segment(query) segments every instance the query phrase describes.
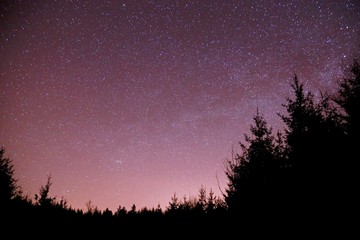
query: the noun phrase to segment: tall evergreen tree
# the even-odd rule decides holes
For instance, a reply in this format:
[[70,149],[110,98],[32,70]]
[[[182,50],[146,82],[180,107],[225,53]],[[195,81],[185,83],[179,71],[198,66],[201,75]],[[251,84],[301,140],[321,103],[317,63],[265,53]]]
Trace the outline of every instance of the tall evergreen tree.
[[55,197],[53,198],[49,196],[50,186],[51,188],[52,182],[52,178],[50,174],[47,178],[47,180],[46,184],[41,186],[39,191],[39,195],[36,194],[34,199],[38,201],[38,205],[42,207],[49,207],[54,206],[56,198]]
[[285,130],[287,151],[289,159],[288,165],[290,173],[289,176],[294,179],[292,182],[299,179],[302,177],[306,178],[305,170],[310,167],[311,157],[310,149],[313,147],[313,143],[310,141],[309,132],[314,129],[312,118],[316,115],[313,99],[313,95],[309,91],[306,95],[302,85],[298,80],[297,76],[295,76],[294,81],[291,85],[294,91],[295,99],[287,98],[287,103],[283,105],[286,108],[288,115],[281,115],[282,119],[287,126]]
[[[347,200],[347,205],[350,206],[351,199],[355,199],[355,194],[354,189],[357,189],[359,180],[358,173],[359,168],[357,163],[360,156],[359,152],[360,144],[360,64],[358,60],[354,58],[353,64],[347,69],[341,82],[340,83],[338,93],[334,100],[340,107],[343,114],[343,123],[345,131],[345,136],[342,149],[343,149],[342,162],[341,166],[338,169],[338,176],[341,176],[342,182],[341,193]],[[353,202],[353,205],[358,203]]]
[[16,180],[14,177],[14,170],[13,166],[12,161],[4,156],[5,150],[2,146],[0,149],[0,204],[2,207],[5,203],[6,206],[10,201],[12,199],[19,195],[19,189],[17,185],[16,184]]
[[206,194],[206,190],[204,186],[201,186],[199,190],[198,199],[196,204],[196,208],[202,212],[204,212],[206,208],[207,201],[206,201],[207,199]]
[[271,128],[269,128],[266,121],[258,112],[255,114],[254,118],[255,125],[251,125],[250,128],[252,136],[245,135],[245,140],[247,144],[240,143],[242,149],[242,153],[235,156],[235,158],[227,162],[226,174],[228,178],[228,188],[226,189],[225,200],[230,210],[241,210],[249,207],[248,204],[252,204],[266,196],[267,193],[271,188],[276,170],[277,164],[274,153],[274,137],[273,139]]
[[346,127],[347,132],[346,133],[352,137],[356,144],[357,145],[353,147],[360,147],[359,135],[360,133],[360,65],[358,60],[354,59],[353,63],[343,79],[340,83],[340,88],[337,96],[334,101],[339,104],[342,109],[344,110],[345,114],[344,118],[346,122]]
[[212,189],[210,189],[208,199],[207,197],[207,202],[206,209],[207,213],[210,213],[214,211],[215,207],[215,203],[216,197],[215,198],[214,193]]
[[335,178],[341,154],[342,135],[341,131],[340,122],[335,110],[331,105],[328,97],[323,97],[316,102],[312,92],[305,93],[303,86],[295,75],[292,87],[295,95],[294,99],[288,98],[285,107],[287,111],[287,115],[281,116],[287,127],[285,130],[285,135],[287,159],[287,163],[285,164],[287,173],[286,177],[287,190],[292,197],[290,201],[295,201],[302,206],[320,208],[320,206],[327,199],[334,198],[336,180]]
[[168,206],[167,211],[172,212],[178,210],[180,205],[179,200],[175,192],[174,194],[171,198],[171,201],[169,203],[169,208]]

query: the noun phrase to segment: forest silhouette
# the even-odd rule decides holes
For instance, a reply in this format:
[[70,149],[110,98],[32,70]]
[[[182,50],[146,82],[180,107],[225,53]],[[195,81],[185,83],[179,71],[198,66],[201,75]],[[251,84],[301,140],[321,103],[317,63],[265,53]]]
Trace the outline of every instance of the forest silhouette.
[[117,232],[130,231],[130,226],[159,232],[163,229],[184,230],[205,228],[221,231],[230,231],[232,223],[237,226],[231,230],[236,232],[244,226],[253,224],[259,226],[278,223],[279,227],[284,229],[296,224],[293,220],[305,218],[302,226],[316,224],[320,221],[330,228],[354,214],[355,196],[358,185],[356,160],[360,159],[359,149],[360,145],[360,62],[355,58],[351,66],[347,68],[339,82],[336,94],[321,94],[319,98],[305,88],[295,75],[292,82],[293,96],[288,97],[283,105],[285,114],[278,114],[285,124],[285,130],[274,133],[258,109],[254,115],[249,135],[245,134],[244,141],[240,143],[241,152],[233,155],[225,164],[225,172],[228,182],[222,196],[215,196],[213,190],[208,190],[201,186],[196,197],[180,198],[175,194],[170,198],[168,206],[163,211],[162,207],[137,209],[134,204],[129,210],[120,205],[115,212],[108,209],[100,210],[89,201],[85,210],[70,208],[66,199],[59,199],[50,196],[52,181],[51,175],[33,199],[23,194],[14,177],[14,169],[11,159],[6,157],[4,146],[0,151],[0,207],[2,227],[2,236],[11,229],[23,229],[33,225],[32,232],[43,234],[44,228],[64,231],[75,228],[91,235],[94,229]]

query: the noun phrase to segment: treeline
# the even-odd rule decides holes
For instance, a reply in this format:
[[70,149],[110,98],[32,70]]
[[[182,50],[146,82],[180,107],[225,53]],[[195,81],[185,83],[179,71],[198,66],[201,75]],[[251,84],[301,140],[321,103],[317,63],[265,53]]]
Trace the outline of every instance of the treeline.
[[129,226],[135,224],[154,226],[192,225],[197,226],[201,224],[216,227],[236,221],[242,222],[265,221],[277,216],[284,222],[302,216],[309,222],[327,218],[333,220],[335,216],[344,216],[353,212],[358,186],[358,168],[356,163],[360,157],[360,63],[355,59],[339,81],[338,90],[333,94],[323,93],[315,97],[313,93],[304,89],[304,85],[295,77],[291,85],[294,96],[287,98],[283,106],[286,111],[278,114],[286,126],[284,130],[274,133],[258,110],[254,117],[254,122],[250,127],[251,135],[245,135],[245,142],[240,144],[242,150],[227,161],[225,173],[228,178],[228,184],[222,196],[215,196],[211,188],[208,194],[204,187],[200,188],[198,196],[180,199],[174,194],[165,210],[158,207],[137,209],[134,204],[130,210],[120,206],[114,213],[108,209],[101,211],[88,202],[86,211],[69,207],[65,199],[58,200],[49,196],[51,176],[40,190],[34,201],[22,194],[14,178],[14,170],[10,159],[4,157],[4,147],[0,151],[0,188],[1,194],[0,205],[3,222],[10,224],[15,222],[24,225],[35,221],[40,224],[63,224],[76,226],[101,225]]
[[120,205],[115,212],[108,209],[102,210],[99,209],[89,201],[85,203],[86,210],[72,208],[68,204],[67,200],[63,198],[58,199],[50,196],[50,190],[53,183],[51,175],[49,175],[45,184],[40,187],[39,193],[35,195],[34,199],[24,196],[14,177],[14,171],[12,163],[10,159],[5,157],[5,149],[1,147],[0,154],[1,200],[0,205],[1,221],[4,226],[12,227],[17,226],[33,226],[34,224],[48,228],[68,227],[69,228],[76,227],[72,230],[85,230],[92,226],[97,228],[111,230],[115,227],[119,227],[126,231],[128,227],[140,226],[145,227],[154,227],[159,226],[166,227],[171,229],[175,226],[182,225],[195,228],[200,224],[208,223],[209,225],[217,223],[219,219],[224,219],[227,210],[227,206],[222,197],[216,196],[211,188],[208,194],[205,187],[201,186],[199,190],[198,196],[180,198],[174,193],[165,209],[162,209],[160,205],[150,208],[144,207],[138,210],[134,203],[129,210]]
[[357,162],[360,158],[360,68],[358,60],[354,59],[353,64],[348,68],[339,82],[338,89],[335,94],[320,93],[317,97],[310,91],[305,90],[296,75],[291,85],[295,96],[287,99],[283,106],[286,110],[285,114],[277,113],[285,124],[285,129],[274,134],[264,118],[258,111],[254,117],[254,124],[250,126],[251,135],[245,135],[245,142],[240,144],[242,149],[241,153],[237,154],[227,161],[226,168],[226,174],[228,178],[228,187],[224,196],[228,207],[228,211],[237,216],[268,219],[276,215],[284,221],[291,221],[295,219],[306,219],[305,223],[323,224],[327,223],[333,225],[348,220],[349,216],[353,216],[356,204],[356,190],[359,186]]

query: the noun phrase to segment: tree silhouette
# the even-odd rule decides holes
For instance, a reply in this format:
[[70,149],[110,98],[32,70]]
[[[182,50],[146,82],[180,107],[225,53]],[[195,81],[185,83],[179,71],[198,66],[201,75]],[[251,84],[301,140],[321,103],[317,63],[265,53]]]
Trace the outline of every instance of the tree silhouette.
[[[240,143],[242,151],[226,162],[227,187],[223,198],[215,196],[211,188],[208,195],[206,190],[202,185],[196,197],[191,196],[180,199],[174,193],[164,213],[159,205],[155,208],[144,207],[137,211],[134,203],[129,211],[120,205],[115,213],[108,209],[101,211],[89,201],[86,203],[87,213],[68,207],[67,201],[63,197],[56,203],[56,197],[49,197],[52,180],[51,175],[48,176],[46,184],[41,186],[34,203],[26,197],[22,197],[14,177],[14,167],[9,158],[4,157],[4,147],[0,149],[0,201],[2,219],[5,224],[5,230],[14,223],[20,230],[33,220],[38,226],[51,226],[55,229],[65,229],[71,225],[86,232],[89,227],[105,232],[114,227],[114,232],[118,231],[118,226],[125,230],[128,226],[147,227],[155,230],[160,226],[174,230],[182,229],[203,231],[204,227],[225,230],[238,220],[248,224],[252,219],[248,216],[255,216],[257,227],[261,227],[261,220],[268,220],[267,216],[282,218],[281,229],[286,230],[302,213],[306,222],[327,224],[345,219],[351,212],[355,215],[358,168],[356,164],[359,158],[360,90],[360,63],[355,59],[347,75],[343,78],[336,96],[322,94],[319,98],[306,91],[295,75],[292,85],[294,96],[287,98],[284,106],[287,112],[283,115],[279,114],[286,126],[284,132],[278,132],[275,136],[262,115],[257,111],[253,118],[254,122],[250,127],[250,135],[245,135],[245,143]],[[233,222],[234,213],[236,217]]]
[[360,146],[360,86],[360,66],[359,61],[355,58],[352,65],[350,66],[341,82],[340,81],[338,93],[334,100],[341,108],[344,113],[343,115],[345,132],[346,136],[346,147],[345,152],[348,159],[353,159],[348,164],[352,165],[359,157],[358,149]]
[[59,202],[55,203],[55,206],[61,209],[68,209],[69,207],[68,208],[68,203],[66,199],[63,197],[61,197]]
[[128,213],[132,215],[134,215],[138,212],[136,210],[136,206],[134,203],[131,207],[130,211]]
[[306,172],[314,159],[310,159],[312,154],[311,148],[315,147],[312,141],[311,136],[312,132],[315,128],[313,118],[318,115],[313,102],[313,95],[309,91],[306,95],[302,85],[298,80],[297,76],[295,74],[294,81],[291,85],[294,91],[295,99],[287,98],[287,103],[283,105],[286,109],[289,115],[280,115],[282,119],[287,126],[285,130],[287,154],[288,154],[288,168],[289,172],[288,177],[292,180],[289,187],[293,189],[296,193],[299,189],[295,186],[297,182],[299,185],[302,180],[305,182],[308,176]]
[[207,197],[207,202],[206,209],[207,213],[209,213],[213,212],[215,208],[215,204],[216,198],[214,195],[214,193],[212,189],[210,189],[208,199]]
[[339,184],[342,179],[338,177],[344,162],[339,161],[344,157],[344,136],[338,112],[331,103],[329,96],[322,94],[320,99],[315,100],[314,96],[310,91],[306,93],[303,86],[298,80],[296,75],[294,81],[291,85],[294,91],[294,99],[288,98],[286,104],[282,105],[287,109],[287,115],[280,115],[286,125],[285,133],[286,159],[282,167],[287,167],[283,170],[286,172],[284,179],[287,199],[284,204],[301,214],[314,214],[316,211],[319,215],[323,215],[328,211],[323,202],[327,202],[330,204],[340,189]]
[[358,188],[358,184],[359,180],[358,173],[359,168],[357,163],[360,156],[359,152],[360,142],[360,62],[355,58],[352,65],[348,69],[339,85],[339,89],[337,94],[333,100],[340,106],[344,122],[343,123],[345,135],[342,147],[343,152],[342,156],[343,162],[338,168],[337,174],[341,177],[342,181],[338,182],[341,186],[338,187],[340,194],[347,200],[342,204],[348,208],[357,205],[356,198],[356,194],[353,190]]
[[204,186],[201,186],[199,190],[197,203],[196,204],[196,209],[201,212],[204,212],[206,208],[207,202],[206,190]]
[[53,198],[49,197],[49,194],[50,188],[52,184],[52,179],[51,175],[48,175],[46,184],[41,186],[39,191],[39,195],[35,195],[35,200],[37,200],[40,207],[50,207],[54,206],[56,198],[56,197]]
[[162,215],[163,212],[162,211],[160,204],[158,204],[155,210],[155,212],[161,215]]
[[178,210],[180,205],[179,200],[175,192],[171,198],[171,201],[169,203],[169,208],[168,206],[167,211],[172,212],[176,211],[177,210]]
[[227,189],[226,190],[225,200],[230,210],[235,211],[246,208],[256,200],[258,200],[265,196],[265,192],[271,185],[276,164],[274,153],[274,139],[271,134],[271,130],[262,116],[257,112],[253,119],[254,119],[255,125],[251,125],[250,128],[252,135],[251,137],[245,134],[245,140],[247,145],[240,143],[242,150],[242,154],[236,154],[235,158],[228,161],[226,167],[226,174],[229,180]]
[[[347,124],[347,134],[358,138],[360,131],[360,66],[359,61],[355,58],[351,67],[349,68],[347,73],[345,73],[346,75],[340,83],[338,94],[336,98],[335,97],[335,102],[338,103],[345,112],[344,118]],[[359,147],[359,140],[358,139],[356,142]]]
[[126,208],[123,206],[123,208],[120,204],[117,210],[114,215],[118,217],[122,217],[126,216],[127,212]]
[[4,203],[5,204],[8,204],[9,202],[20,194],[18,186],[16,184],[16,180],[14,177],[14,168],[12,162],[9,158],[4,157],[5,150],[4,147],[1,147],[0,152],[0,203],[2,207]]
[[95,210],[95,206],[93,204],[91,200],[89,200],[85,203],[86,209],[87,209],[86,214],[91,215],[93,214]]
[[106,218],[111,218],[113,215],[112,211],[107,208],[103,211],[102,215]]

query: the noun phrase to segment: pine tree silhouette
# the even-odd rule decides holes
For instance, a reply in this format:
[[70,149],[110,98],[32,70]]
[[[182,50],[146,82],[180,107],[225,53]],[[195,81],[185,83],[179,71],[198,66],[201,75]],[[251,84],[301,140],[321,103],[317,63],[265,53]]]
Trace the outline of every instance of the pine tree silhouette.
[[16,197],[20,194],[18,186],[16,184],[17,180],[14,177],[14,168],[12,162],[9,158],[4,157],[5,151],[4,147],[1,147],[0,152],[0,206],[6,208],[10,202],[10,201]]
[[267,194],[273,184],[274,174],[278,165],[274,153],[275,145],[271,130],[267,125],[267,123],[263,117],[257,112],[253,119],[254,119],[255,125],[251,125],[250,128],[252,136],[245,135],[245,140],[247,144],[240,143],[242,149],[242,153],[235,156],[235,158],[227,162],[226,174],[229,180],[226,192],[225,200],[230,210],[235,212],[248,210],[254,208],[260,208],[263,203],[260,203]]

